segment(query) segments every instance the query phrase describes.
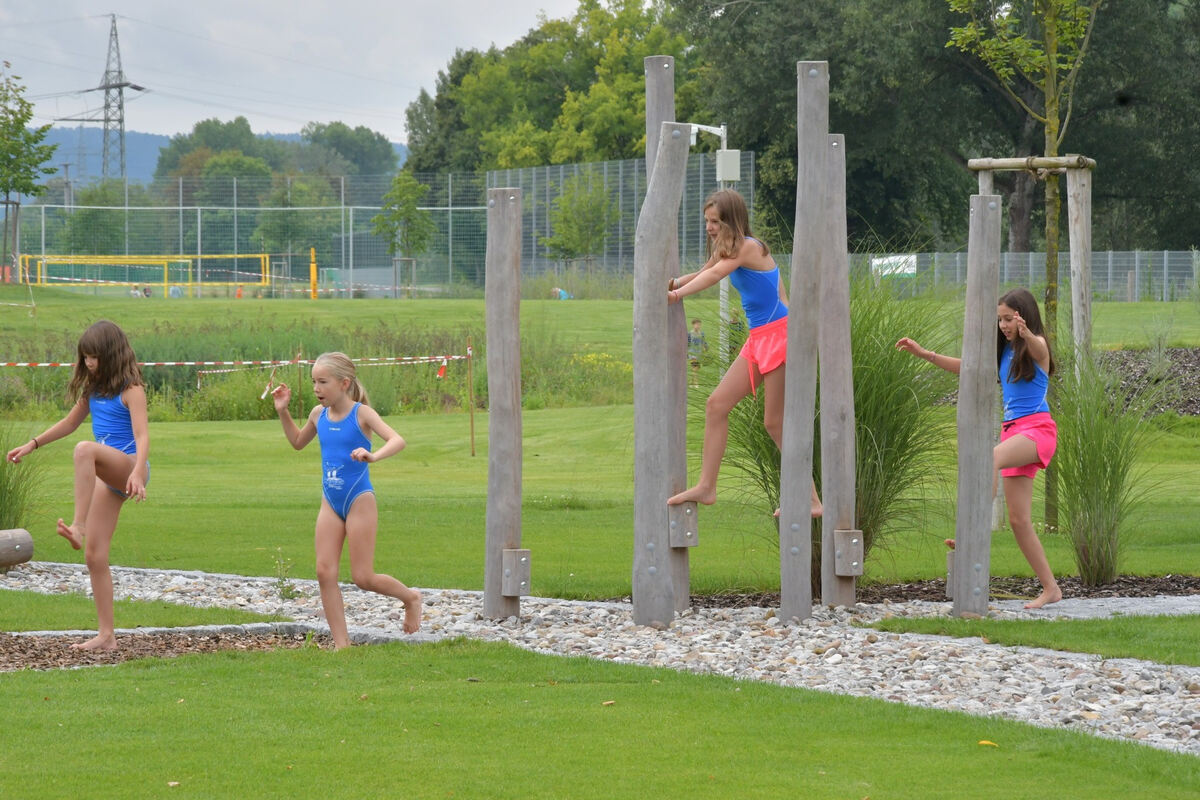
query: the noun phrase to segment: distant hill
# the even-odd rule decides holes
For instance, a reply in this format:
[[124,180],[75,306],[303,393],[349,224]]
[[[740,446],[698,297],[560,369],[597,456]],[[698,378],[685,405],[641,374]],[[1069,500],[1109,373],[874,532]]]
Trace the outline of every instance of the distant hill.
[[[69,173],[72,181],[86,183],[96,179],[102,174],[102,158],[103,128],[94,126],[64,127],[55,126],[49,130],[44,143],[59,145],[49,164],[59,170],[58,175],[62,175],[64,162],[70,164]],[[168,144],[171,137],[164,135],[145,133],[126,130],[126,169],[129,179],[134,182],[148,183],[152,181],[160,150]],[[282,134],[266,133],[259,136],[287,141],[300,141],[300,133]],[[408,150],[404,144],[393,143],[400,166],[406,161]]]

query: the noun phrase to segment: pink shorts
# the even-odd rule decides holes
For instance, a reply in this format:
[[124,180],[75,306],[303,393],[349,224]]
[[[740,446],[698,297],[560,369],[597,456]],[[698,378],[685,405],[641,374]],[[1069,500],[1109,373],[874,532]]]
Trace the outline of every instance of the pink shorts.
[[738,355],[748,362],[752,392],[755,392],[755,369],[760,375],[770,372],[786,362],[787,338],[787,316],[749,330],[748,337]]
[[1054,455],[1057,443],[1057,425],[1048,412],[1039,412],[1002,423],[1000,442],[1005,441],[1015,435],[1023,435],[1035,444],[1038,461],[1019,467],[1001,469],[1002,477],[1011,477],[1020,476],[1033,478],[1039,469],[1046,468]]

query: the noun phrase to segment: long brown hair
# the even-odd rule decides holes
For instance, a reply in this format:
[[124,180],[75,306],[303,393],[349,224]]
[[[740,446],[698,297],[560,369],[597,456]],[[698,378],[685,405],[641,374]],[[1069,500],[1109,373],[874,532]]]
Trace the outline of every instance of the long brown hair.
[[[704,213],[711,207],[715,207],[720,228],[716,236],[709,241],[709,250],[722,258],[731,258],[737,254],[745,238],[753,236],[750,229],[748,211],[744,199],[737,191],[730,189],[723,189],[713,192],[706,200],[703,207]],[[766,244],[759,241],[764,256],[769,255],[769,249]]]
[[347,392],[351,399],[366,405],[370,405],[366,389],[357,377],[355,364],[346,354],[334,351],[321,354],[315,359],[313,366],[321,365],[337,380],[349,379],[350,383]]
[[[142,374],[134,352],[125,334],[119,326],[109,320],[100,320],[89,327],[80,337],[77,347],[77,360],[68,387],[68,393],[73,403],[82,397],[94,394],[109,398],[119,396],[129,385],[143,385]],[[86,356],[96,357],[97,361],[96,373],[92,374],[87,369],[85,361]]]
[[[1037,302],[1031,292],[1023,288],[1016,288],[1004,294],[998,301],[998,305],[1004,305],[1014,310],[1024,319],[1026,326],[1032,333],[1045,338],[1044,328]],[[1025,341],[1019,336],[1015,336],[1011,342],[1013,354],[1008,377],[1010,381],[1029,381],[1035,377],[1035,363],[1027,348]],[[1005,346],[1010,344],[997,325],[997,358],[998,370],[1002,359]],[[1047,339],[1047,350],[1049,361],[1048,375],[1053,375],[1055,370],[1055,362]]]

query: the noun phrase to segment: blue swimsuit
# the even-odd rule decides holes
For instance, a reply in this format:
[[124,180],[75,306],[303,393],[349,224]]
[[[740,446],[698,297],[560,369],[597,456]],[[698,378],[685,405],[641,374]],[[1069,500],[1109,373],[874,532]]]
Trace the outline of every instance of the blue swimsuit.
[[[133,433],[130,413],[121,395],[106,397],[94,393],[89,396],[88,402],[94,440],[99,443],[114,448],[127,455],[136,455],[136,443]],[[106,484],[109,490],[123,497],[128,497],[123,490]],[[146,481],[148,484],[150,466],[147,461],[146,470]]]
[[334,422],[328,418],[328,408],[323,408],[316,424],[322,459],[322,484],[324,496],[330,506],[344,523],[354,501],[361,494],[373,491],[368,472],[368,462],[351,460],[350,453],[359,446],[371,451],[371,441],[362,431],[357,419],[360,403],[356,403],[344,419]]

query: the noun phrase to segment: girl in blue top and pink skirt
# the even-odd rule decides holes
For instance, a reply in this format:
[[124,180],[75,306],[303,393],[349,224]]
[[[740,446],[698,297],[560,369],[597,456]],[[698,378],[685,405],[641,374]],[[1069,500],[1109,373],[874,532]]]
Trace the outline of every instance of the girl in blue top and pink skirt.
[[[747,208],[743,199],[736,191],[726,189],[715,192],[706,201],[703,210],[711,254],[704,266],[695,272],[672,279],[668,287],[668,303],[678,302],[685,296],[707,289],[727,276],[738,291],[750,328],[747,341],[706,403],[704,436],[700,478],[694,486],[668,499],[668,505],[692,501],[707,505],[715,502],[717,477],[727,444],[730,412],[737,403],[761,387],[764,394],[764,426],[778,448],[782,434],[784,383],[787,341],[787,304],[779,270],[766,245],[751,235]],[[812,489],[812,517],[822,516],[822,505],[814,485]]]
[[[1056,449],[1057,429],[1046,401],[1049,377],[1054,371],[1053,357],[1045,337],[1037,301],[1027,289],[1014,289],[1001,296],[997,308],[997,359],[1004,409],[1000,442],[993,450],[994,481],[993,496],[996,490],[996,475],[1003,475],[1010,524],[1019,547],[1042,584],[1042,593],[1024,607],[1037,608],[1062,600],[1062,595],[1032,523],[1033,480],[1038,470],[1047,467]],[[895,346],[955,374],[960,372],[961,359],[933,353],[905,336]]]

